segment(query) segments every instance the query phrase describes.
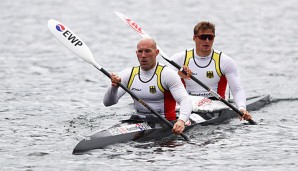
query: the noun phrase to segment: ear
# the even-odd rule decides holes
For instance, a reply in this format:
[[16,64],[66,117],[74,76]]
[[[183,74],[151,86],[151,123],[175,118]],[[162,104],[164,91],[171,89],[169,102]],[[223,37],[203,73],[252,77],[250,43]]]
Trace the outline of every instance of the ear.
[[195,35],[193,35],[193,41],[195,41]]
[[155,49],[154,51],[156,55],[154,56],[157,57],[159,53],[159,49]]

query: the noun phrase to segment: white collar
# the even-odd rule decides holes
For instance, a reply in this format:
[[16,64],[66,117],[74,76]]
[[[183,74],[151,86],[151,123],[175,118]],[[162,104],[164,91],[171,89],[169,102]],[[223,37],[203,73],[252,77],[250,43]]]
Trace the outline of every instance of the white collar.
[[154,74],[157,66],[157,63],[156,63],[154,68],[151,69],[147,71],[142,70],[141,66],[140,68],[140,74],[143,75],[150,75]]
[[196,49],[194,49],[194,57],[200,59],[210,59],[212,57],[213,51],[213,49],[210,54],[206,56],[200,56],[196,54]]

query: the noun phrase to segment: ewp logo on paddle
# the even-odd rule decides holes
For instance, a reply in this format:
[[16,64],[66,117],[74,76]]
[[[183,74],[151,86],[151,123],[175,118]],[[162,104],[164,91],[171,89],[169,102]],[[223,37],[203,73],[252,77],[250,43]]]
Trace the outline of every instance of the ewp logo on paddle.
[[66,29],[65,28],[62,24],[57,24],[56,27],[57,30],[61,32],[62,32]]
[[76,46],[79,45],[77,46],[82,46],[83,44],[83,42],[78,39],[80,38],[77,38],[70,30],[66,30],[65,32],[65,28],[62,24],[58,24],[57,23],[56,28],[59,32],[63,32],[63,36],[67,38],[70,42]]

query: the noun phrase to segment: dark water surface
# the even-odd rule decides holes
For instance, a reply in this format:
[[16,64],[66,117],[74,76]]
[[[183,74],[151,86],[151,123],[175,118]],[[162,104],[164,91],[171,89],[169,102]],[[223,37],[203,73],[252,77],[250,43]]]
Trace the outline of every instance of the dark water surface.
[[[298,10],[297,2],[293,0],[281,1],[251,0],[247,1],[229,0],[212,0],[208,1],[192,0],[173,0],[169,1],[137,0],[120,1],[116,0],[65,1],[49,0],[16,1],[2,0],[0,7],[0,97],[0,170],[136,170],[276,170],[296,170],[298,166],[298,100],[297,75],[298,69],[298,26],[297,22]],[[102,105],[103,94],[110,81],[100,72],[80,59],[59,43],[49,32],[47,26],[48,19],[53,18],[67,25],[87,43],[98,63],[112,73],[137,64],[134,51],[139,37],[116,16],[113,11],[121,12],[137,21],[158,43],[168,55],[193,47],[192,32],[194,25],[200,20],[209,20],[216,24],[216,37],[215,48],[223,51],[234,58],[239,67],[243,84],[249,97],[268,93],[277,101],[260,110],[251,113],[259,125],[255,126],[246,125],[236,119],[224,125],[200,127],[188,133],[193,137],[194,143],[190,144],[180,140],[166,142],[128,143],[112,145],[104,149],[92,151],[84,155],[75,156],[71,154],[74,147],[84,136],[109,127],[128,117],[132,111],[131,106],[132,100],[127,96],[114,106],[107,108]]]

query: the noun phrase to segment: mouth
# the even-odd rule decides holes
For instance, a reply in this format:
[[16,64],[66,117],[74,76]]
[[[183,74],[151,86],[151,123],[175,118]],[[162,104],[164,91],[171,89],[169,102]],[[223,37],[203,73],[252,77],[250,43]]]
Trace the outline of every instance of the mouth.
[[146,64],[148,62],[145,60],[141,60],[142,65],[143,64]]

